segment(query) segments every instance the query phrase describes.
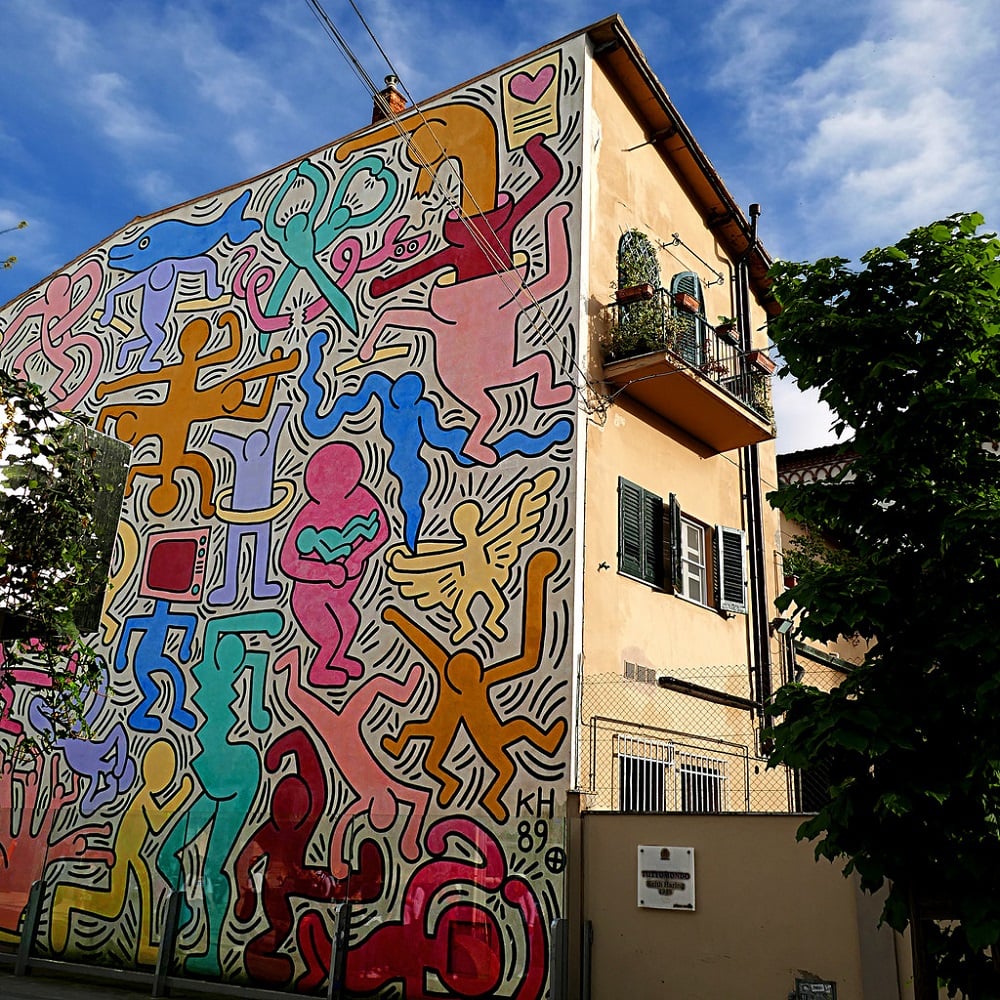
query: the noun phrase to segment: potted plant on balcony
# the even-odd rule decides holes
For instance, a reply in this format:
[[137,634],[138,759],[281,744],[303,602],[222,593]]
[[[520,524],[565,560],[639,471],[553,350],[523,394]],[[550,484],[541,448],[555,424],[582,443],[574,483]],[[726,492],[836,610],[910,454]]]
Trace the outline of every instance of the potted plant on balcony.
[[623,287],[618,287],[615,292],[616,302],[620,305],[643,301],[647,301],[653,298],[657,290],[652,284],[646,282]]
[[747,358],[752,367],[765,375],[769,376],[773,374],[777,367],[776,362],[772,359],[767,351],[756,349],[748,352]]
[[683,312],[694,314],[698,314],[701,309],[701,305],[697,298],[685,292],[677,292],[674,296],[674,303],[677,309]]
[[738,326],[738,322],[735,317],[719,316],[715,328],[716,334],[732,343],[736,343],[739,337]]
[[752,371],[750,375],[750,406],[767,421],[773,425],[774,421],[774,414],[770,389],[770,380],[768,376],[759,371]]
[[615,302],[606,335],[602,340],[605,362],[671,349],[682,331],[681,326],[668,308],[668,301],[662,288],[656,253],[649,236],[638,228],[623,233],[619,243],[617,262],[617,280],[613,283]]
[[615,310],[602,344],[605,362],[608,363],[630,357],[662,351],[673,350],[684,329],[681,320],[666,309],[661,298],[658,296],[646,301],[637,301]]

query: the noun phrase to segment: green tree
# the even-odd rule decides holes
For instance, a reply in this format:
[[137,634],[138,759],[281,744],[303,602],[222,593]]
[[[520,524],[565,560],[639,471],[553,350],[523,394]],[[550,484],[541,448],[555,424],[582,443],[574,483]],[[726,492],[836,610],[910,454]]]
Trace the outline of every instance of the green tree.
[[[10,232],[26,228],[28,224],[26,220],[21,220],[17,225],[9,227],[0,231],[0,236]],[[0,264],[0,268],[5,269],[9,269],[15,265],[17,261],[17,256],[11,255],[4,259]]]
[[45,698],[52,729],[36,738],[20,737],[21,751],[72,734],[87,735],[83,715],[85,697],[100,682],[101,670],[96,654],[82,634],[78,623],[85,621],[93,629],[95,596],[103,594],[107,577],[107,560],[94,555],[108,549],[98,536],[94,519],[101,479],[98,452],[84,421],[52,413],[40,389],[0,368],[0,651],[0,702],[5,700],[21,678],[45,679],[38,692]]
[[815,387],[834,413],[837,431],[852,430],[854,458],[846,472],[830,481],[786,487],[768,496],[772,503],[829,545],[799,563],[800,582],[778,601],[783,610],[794,605],[799,636],[820,641],[854,634],[872,642],[862,664],[830,693],[793,683],[776,695],[773,762],[802,768],[821,761],[829,768],[829,798],[824,808],[800,828],[799,837],[817,838],[816,856],[846,860],[869,891],[890,884],[883,919],[899,930],[925,905],[951,914],[957,922],[928,928],[928,947],[951,994],[1000,998],[1000,975],[988,952],[1000,942],[1000,650],[996,620],[1000,580],[1000,240],[980,231],[982,216],[968,213],[917,229],[893,246],[870,250],[857,270],[840,258],[774,265],[774,290],[783,308],[770,331],[790,371],[804,388]]

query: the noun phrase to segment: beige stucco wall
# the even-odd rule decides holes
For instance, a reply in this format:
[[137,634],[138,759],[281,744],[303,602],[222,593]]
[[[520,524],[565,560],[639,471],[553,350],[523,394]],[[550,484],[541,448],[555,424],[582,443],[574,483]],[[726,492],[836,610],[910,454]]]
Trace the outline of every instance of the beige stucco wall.
[[[660,693],[642,684],[594,685],[597,677],[621,677],[625,660],[744,698],[748,697],[749,621],[745,614],[728,617],[618,573],[618,480],[621,476],[665,498],[676,494],[685,513],[705,523],[745,529],[740,450],[718,453],[622,393],[608,406],[598,406],[587,416],[584,491],[585,506],[582,581],[583,688],[580,715],[585,724],[593,714],[634,720],[657,726],[724,736],[755,748],[750,712],[736,712],[689,696],[675,695],[665,717]],[[622,232],[639,227],[656,242],[669,243],[676,232],[691,251],[677,245],[659,253],[663,284],[677,271],[692,270],[702,276],[708,321],[735,313],[734,262],[728,259],[664,152],[671,144],[650,145],[642,126],[600,66],[594,63],[591,83],[589,231],[587,307],[591,318],[589,371],[598,380],[602,370],[598,343],[606,322],[606,307],[613,297],[618,242]],[[770,606],[778,584],[779,561],[774,547],[778,536],[776,515],[768,507],[764,514],[765,574]],[[762,493],[776,488],[773,443],[759,446]],[[751,320],[756,346],[766,347],[765,312],[754,302]],[[713,275],[690,251],[724,275],[724,283],[708,285]],[[582,787],[587,787],[587,746],[581,752]],[[780,682],[777,642],[773,648],[776,684]]]
[[[838,1000],[893,1000],[910,996],[907,969],[897,972],[897,940],[905,960],[905,945],[893,932],[876,929],[878,906],[858,892],[854,879],[845,879],[834,865],[814,862],[811,844],[795,842],[795,831],[802,817],[770,816],[619,815],[589,813],[583,817],[584,887],[583,916],[593,924],[591,1000],[668,997],[696,1000],[786,998],[794,988],[796,977],[836,981]],[[637,848],[639,844],[694,848],[696,905],[695,912],[645,909],[637,906]]]
[[[825,643],[813,642],[809,644],[821,653],[837,657],[847,663],[860,664],[864,658],[869,645],[857,637],[842,637],[836,641]],[[838,685],[844,678],[842,673],[799,654],[797,658],[797,666],[801,669],[803,682],[817,687],[823,690],[828,690]],[[807,534],[800,525],[779,513],[780,539],[780,549],[787,551],[793,539]],[[794,607],[785,612],[786,616],[794,614]]]

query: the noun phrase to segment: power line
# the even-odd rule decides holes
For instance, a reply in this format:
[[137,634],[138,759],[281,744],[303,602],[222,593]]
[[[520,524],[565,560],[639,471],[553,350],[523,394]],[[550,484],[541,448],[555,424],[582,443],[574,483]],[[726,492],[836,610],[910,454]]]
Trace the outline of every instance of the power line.
[[[590,390],[600,399],[603,395],[567,348],[547,311],[535,297],[522,277],[515,271],[516,283],[509,282],[510,271],[494,248],[469,221],[460,204],[456,204],[446,189],[443,198],[452,208],[490,264],[493,270],[513,299],[527,298],[528,304],[521,309],[531,328],[544,339],[554,338]],[[353,52],[346,40],[326,13],[319,0],[306,0],[318,21],[340,50],[373,99],[384,105],[384,113],[402,139],[408,138],[397,114],[381,98],[381,92]],[[474,206],[488,233],[500,244],[499,237],[487,219],[485,212],[465,183],[460,172],[448,156],[431,124],[401,81],[399,86],[411,106],[407,112],[418,117],[441,154],[441,163],[449,165],[460,191]],[[395,66],[354,1],[349,0],[352,8],[396,79],[400,79]],[[410,147],[410,156],[423,168],[431,172],[431,164],[421,152]],[[561,359],[555,358],[556,364],[571,377],[576,393],[580,390],[573,371],[568,370]],[[601,407],[592,407],[588,400],[583,399],[583,404],[588,413]]]

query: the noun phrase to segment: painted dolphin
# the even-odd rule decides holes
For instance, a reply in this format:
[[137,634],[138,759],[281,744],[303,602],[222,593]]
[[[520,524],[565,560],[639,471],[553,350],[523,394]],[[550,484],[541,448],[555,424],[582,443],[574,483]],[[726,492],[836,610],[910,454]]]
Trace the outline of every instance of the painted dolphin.
[[131,242],[113,246],[109,252],[109,263],[119,269],[136,273],[151,267],[164,260],[192,258],[206,254],[226,236],[237,246],[262,227],[258,220],[244,218],[243,214],[249,203],[252,192],[248,189],[226,209],[222,216],[213,222],[199,224],[170,219],[156,223]]

